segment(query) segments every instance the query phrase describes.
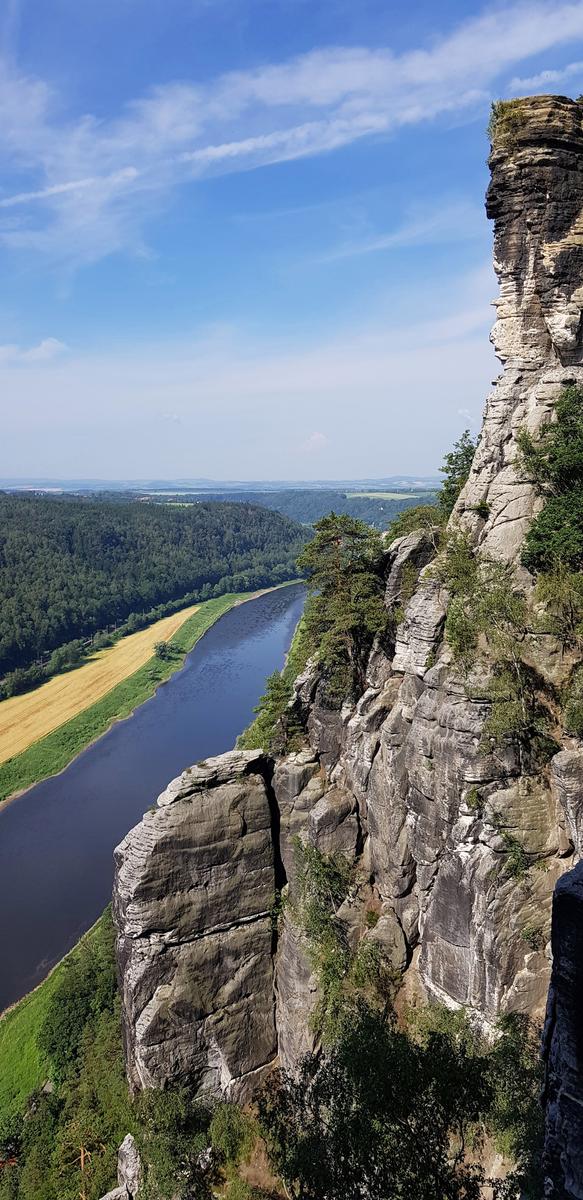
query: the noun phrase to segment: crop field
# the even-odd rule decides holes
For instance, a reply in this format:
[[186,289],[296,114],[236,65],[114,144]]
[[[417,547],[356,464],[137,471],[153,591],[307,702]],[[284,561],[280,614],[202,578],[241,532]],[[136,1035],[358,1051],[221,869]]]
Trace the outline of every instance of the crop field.
[[0,764],[18,754],[102,698],[118,684],[138,670],[153,656],[155,643],[169,640],[200,606],[193,605],[162,619],[143,630],[125,637],[111,647],[95,653],[88,662],[69,672],[54,677],[33,691],[0,702]]

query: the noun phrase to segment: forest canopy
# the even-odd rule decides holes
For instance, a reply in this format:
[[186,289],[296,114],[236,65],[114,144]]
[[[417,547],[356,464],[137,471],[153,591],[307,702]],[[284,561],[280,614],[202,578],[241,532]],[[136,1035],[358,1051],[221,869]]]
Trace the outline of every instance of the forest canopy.
[[273,511],[248,504],[208,503],[179,507],[90,499],[0,495],[0,675],[25,667],[65,643],[82,638],[162,604],[187,598],[187,602],[209,599],[232,590],[245,590],[282,582],[297,575],[295,560],[307,537],[298,524]]

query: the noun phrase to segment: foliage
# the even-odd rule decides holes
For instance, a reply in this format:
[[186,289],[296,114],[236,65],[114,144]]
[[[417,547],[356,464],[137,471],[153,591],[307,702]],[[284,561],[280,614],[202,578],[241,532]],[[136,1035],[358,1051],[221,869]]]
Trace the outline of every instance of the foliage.
[[435,567],[436,574],[451,593],[444,630],[456,662],[467,674],[474,667],[481,652],[491,668],[491,679],[484,698],[490,701],[491,709],[484,726],[482,748],[486,750],[510,740],[517,742],[540,757],[557,748],[548,737],[546,714],[539,695],[537,676],[524,660],[523,649],[529,630],[529,613],[525,599],[518,591],[512,566],[474,553],[466,535],[453,530],[448,537],[443,555]]
[[[528,1196],[533,1164],[540,1152],[540,1133],[534,1115],[538,1108],[538,1058],[531,1033],[520,1023],[504,1029],[492,1051],[470,1029],[465,1018],[452,1014],[427,1020],[425,1028],[410,1036],[380,1014],[360,1004],[346,1012],[338,1039],[321,1063],[315,1054],[306,1057],[296,1078],[279,1072],[264,1089],[259,1105],[260,1117],[274,1165],[286,1183],[289,1195],[304,1200],[356,1200],[365,1194],[371,1200],[446,1200],[472,1200],[482,1195],[483,1175],[469,1148],[489,1126],[511,1146],[517,1164],[515,1196],[523,1185]],[[512,1066],[517,1061],[516,1087],[513,1093]]]
[[154,653],[156,658],[163,661],[167,661],[172,658],[172,647],[167,641],[159,641],[154,644]]
[[497,100],[492,103],[487,132],[493,149],[499,148],[512,149],[515,144],[517,135],[522,125],[521,98],[507,100]]
[[404,510],[398,514],[388,527],[387,538],[388,543],[417,530],[423,530],[436,541],[440,529],[444,523],[444,516],[440,507],[436,504],[422,504]]
[[61,974],[48,1006],[38,1037],[38,1044],[41,1054],[51,1065],[51,1076],[59,1082],[70,1070],[78,1057],[80,1042],[86,1025],[91,1017],[104,1011],[112,1011],[116,987],[113,947],[114,935],[110,914],[108,910],[101,921],[94,937],[80,942],[76,953],[65,960]]
[[[363,937],[354,951],[350,948],[342,925],[334,915],[349,892],[352,882],[352,870],[343,855],[327,855],[296,837],[294,844],[297,896],[292,905],[292,914],[306,938],[309,960],[318,982],[318,1001],[312,1020],[313,1027],[327,1046],[336,1039],[348,1005],[361,1002],[384,1010],[394,995],[396,976],[389,966],[380,943],[371,938]],[[372,913],[376,920],[366,922],[369,928],[374,928],[379,915]]]
[[80,751],[109,727],[113,721],[127,716],[155,691],[156,687],[173,673],[180,665],[184,656],[215,621],[238,601],[246,599],[246,594],[226,594],[203,604],[176,632],[171,639],[173,657],[163,662],[154,657],[136,672],[117,685],[100,700],[22,752],[0,765],[0,801],[10,795],[62,770]]
[[121,501],[0,495],[0,674],[28,667],[34,660],[77,638],[91,637],[106,626],[123,622],[131,616],[137,628],[144,614],[156,613],[155,606],[204,600],[232,591],[251,590],[294,577],[294,560],[307,536],[300,526],[277,513],[247,504],[199,503],[181,508]]
[[579,667],[574,673],[566,691],[564,714],[564,722],[567,732],[583,738],[583,667]]
[[353,518],[332,513],[315,524],[315,536],[305,547],[298,559],[298,566],[308,577],[309,597],[305,612],[305,633],[309,656],[313,654],[322,669],[324,697],[331,707],[340,706],[345,699],[355,695],[363,685],[366,663],[375,635],[384,635],[388,626],[388,614],[384,604],[384,593],[382,573],[383,547],[380,535]]
[[506,871],[509,876],[518,879],[523,877],[529,869],[531,864],[528,854],[519,839],[504,825],[502,815],[496,811],[491,811],[488,818],[490,823],[502,839],[506,857],[505,862]]
[[301,619],[295,631],[283,671],[271,674],[266,681],[266,690],[254,710],[257,715],[254,721],[238,738],[237,744],[240,749],[263,749],[279,753],[292,750],[301,739],[302,731],[297,715],[289,708],[293,693],[293,683],[306,665],[309,652],[304,623]]
[[583,563],[583,391],[575,387],[566,387],[562,392],[555,406],[554,420],[543,428],[535,440],[525,429],[518,434],[519,460],[522,468],[546,500],[545,506],[533,522],[525,540],[521,561],[531,570],[552,570],[558,562],[578,570]]
[[476,446],[470,435],[469,430],[465,430],[452,449],[444,457],[444,461],[440,470],[444,477],[442,486],[437,498],[437,504],[444,518],[448,518],[469,476],[475,452]]
[[227,1102],[218,1104],[213,1113],[209,1130],[211,1145],[222,1161],[231,1164],[237,1164],[251,1152],[256,1135],[256,1125],[250,1116],[242,1111],[237,1105]]
[[536,599],[544,610],[544,616],[540,624],[541,631],[549,632],[559,639],[564,648],[576,645],[583,634],[583,574],[572,572],[561,560],[555,560],[549,571],[538,576],[535,593]]
[[498,1148],[516,1162],[515,1178],[524,1200],[537,1200],[542,1194],[541,1150],[543,1139],[543,1111],[540,1099],[543,1082],[543,1065],[540,1052],[540,1032],[523,1013],[512,1013],[501,1016],[498,1023],[499,1037],[488,1054],[487,1063],[488,1079],[492,1097],[488,1115],[488,1125],[494,1134]]
[[200,1200],[211,1196],[210,1180],[201,1160],[209,1144],[210,1110],[202,1103],[194,1100],[188,1087],[161,1091],[148,1090],[139,1094],[136,1100],[137,1138],[140,1153],[145,1164],[144,1200],[180,1200],[195,1196]]
[[[276,491],[243,491],[205,492],[204,501],[256,504],[279,512],[291,519],[306,525],[312,525],[333,510],[337,514],[355,518],[380,531],[385,530],[392,520],[401,512],[405,512],[416,503],[419,493],[413,494],[407,489],[396,488],[388,493],[374,489],[362,494],[326,488],[293,488]],[[200,503],[200,497],[192,498],[182,494],[181,503]],[[433,497],[433,491],[422,491],[429,502]]]
[[310,844],[305,845],[296,837],[293,844],[297,886],[297,898],[294,902],[293,913],[307,938],[310,963],[318,978],[319,996],[313,1024],[327,1041],[333,1036],[344,999],[344,987],[350,965],[350,956],[346,940],[334,914],[347,895],[351,880],[351,868],[343,855],[326,856]]

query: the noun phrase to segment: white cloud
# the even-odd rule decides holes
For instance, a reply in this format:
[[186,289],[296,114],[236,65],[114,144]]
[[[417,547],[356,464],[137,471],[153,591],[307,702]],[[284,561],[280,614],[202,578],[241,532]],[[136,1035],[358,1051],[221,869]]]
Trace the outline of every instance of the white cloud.
[[319,453],[327,447],[329,440],[326,435],[317,431],[313,431],[304,442],[302,446],[303,451],[309,454]]
[[247,329],[213,329],[199,339],[128,348],[121,354],[63,356],[47,371],[31,362],[25,372],[15,363],[3,369],[3,392],[11,397],[10,411],[3,418],[3,452],[13,474],[102,477],[191,477],[254,478],[357,477],[434,472],[445,450],[469,422],[458,410],[467,409],[477,423],[495,363],[486,333],[492,317],[487,303],[496,289],[490,269],[449,283],[456,307],[447,308],[440,290],[428,297],[422,319],[415,323],[394,308],[359,327],[352,322],[328,338],[306,337],[298,344],[295,333],[285,342],[261,338]]
[[57,357],[67,350],[66,344],[53,337],[48,337],[35,346],[25,349],[15,344],[0,345],[0,366],[7,365],[46,362]]
[[5,181],[13,173],[18,185],[0,197],[0,209],[24,214],[19,225],[0,223],[0,242],[13,249],[47,253],[63,261],[88,262],[120,249],[143,251],[143,229],[175,187],[205,174],[247,169],[333,150],[365,137],[385,135],[396,129],[454,113],[472,112],[487,102],[501,75],[510,67],[553,48],[583,40],[583,4],[534,0],[485,10],[482,15],[465,20],[449,34],[399,54],[389,48],[345,47],[321,48],[289,60],[255,69],[228,73],[208,82],[172,82],[152,89],[149,94],[134,99],[109,121],[91,116],[65,119],[58,98],[44,82],[26,78],[5,66],[0,71],[0,163]]
[[577,61],[569,64],[559,69],[547,69],[529,77],[512,79],[508,87],[509,93],[522,95],[536,93],[548,88],[552,91],[556,90],[555,85],[575,77],[583,78],[583,61]]

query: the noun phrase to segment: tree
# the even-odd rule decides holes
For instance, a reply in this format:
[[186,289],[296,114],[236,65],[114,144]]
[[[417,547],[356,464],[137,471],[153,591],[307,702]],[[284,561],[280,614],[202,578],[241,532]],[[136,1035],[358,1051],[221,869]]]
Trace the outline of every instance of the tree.
[[169,660],[172,656],[172,649],[168,642],[163,641],[159,641],[154,644],[154,653],[157,659],[164,661]]
[[444,456],[444,461],[440,471],[444,476],[444,480],[441,490],[438,494],[438,506],[444,517],[448,518],[469,476],[476,448],[476,444],[472,439],[467,428],[454,445],[453,449]]
[[365,665],[374,637],[385,632],[388,625],[388,614],[384,605],[382,567],[384,550],[380,534],[353,517],[331,513],[315,524],[315,536],[306,546],[298,559],[298,567],[307,574],[309,595],[305,616],[306,635],[310,649],[317,657],[323,669],[324,696],[332,706],[338,706],[346,698],[355,694],[364,682]]

